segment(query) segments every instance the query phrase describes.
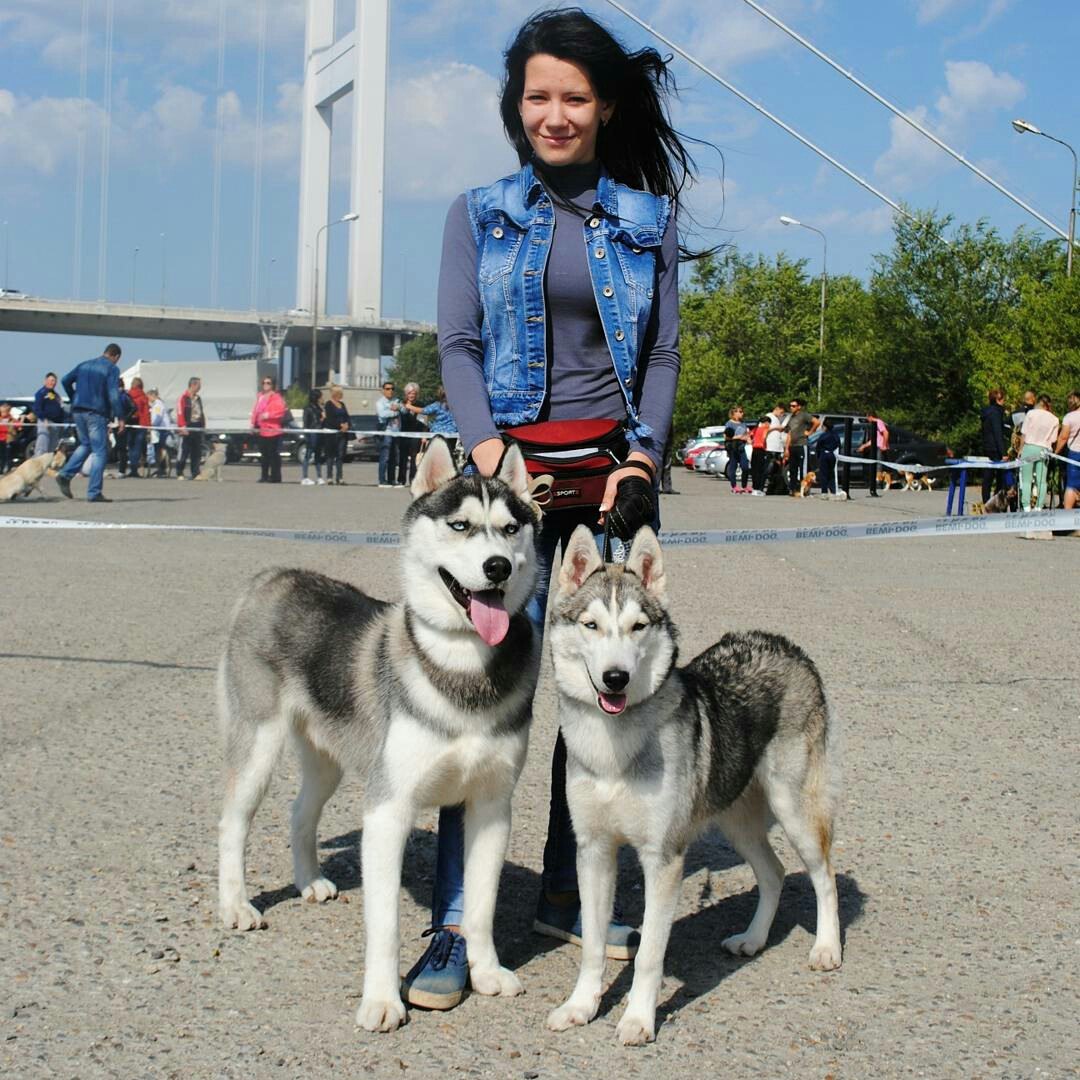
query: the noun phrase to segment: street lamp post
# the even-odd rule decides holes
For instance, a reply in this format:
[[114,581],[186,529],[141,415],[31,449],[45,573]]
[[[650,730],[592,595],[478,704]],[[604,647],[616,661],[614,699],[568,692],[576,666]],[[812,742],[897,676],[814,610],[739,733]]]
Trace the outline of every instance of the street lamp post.
[[324,224],[317,230],[314,248],[313,287],[312,332],[311,355],[311,388],[314,389],[316,384],[317,354],[317,337],[319,306],[319,243],[323,232],[334,225],[357,220],[360,214],[354,212],[350,212],[335,221]]
[[827,242],[825,234],[821,230],[786,215],[782,215],[779,220],[786,226],[797,226],[805,228],[816,233],[821,237],[823,245],[823,257],[821,281],[819,330],[819,361],[817,377],[817,404],[820,409],[822,399],[823,365],[825,345],[825,316],[827,272]]
[[1041,130],[1034,125],[1022,119],[1014,119],[1011,124],[1017,133],[1031,133],[1043,136],[1066,147],[1072,155],[1074,165],[1071,191],[1067,246],[1067,276],[1071,277],[1075,242],[1075,231],[1077,208],[1076,204],[1078,188],[1078,165],[1077,154],[1074,148],[1066,142]]
[[136,287],[137,259],[140,248],[136,246],[133,250],[132,271],[132,281],[130,302],[134,306]]

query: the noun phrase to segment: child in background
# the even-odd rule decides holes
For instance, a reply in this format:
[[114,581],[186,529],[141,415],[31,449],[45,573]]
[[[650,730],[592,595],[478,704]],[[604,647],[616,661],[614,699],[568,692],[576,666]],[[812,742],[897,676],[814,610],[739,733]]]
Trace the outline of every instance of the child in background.
[[826,497],[831,497],[837,494],[835,478],[836,462],[836,455],[841,445],[840,438],[833,429],[833,420],[825,419],[823,427],[823,432],[817,439],[816,445],[817,455],[817,469],[822,495]]
[[751,439],[751,463],[752,495],[757,496],[762,496],[766,494],[765,488],[767,467],[767,457],[766,442],[770,427],[770,418],[767,414],[758,421],[752,432]]

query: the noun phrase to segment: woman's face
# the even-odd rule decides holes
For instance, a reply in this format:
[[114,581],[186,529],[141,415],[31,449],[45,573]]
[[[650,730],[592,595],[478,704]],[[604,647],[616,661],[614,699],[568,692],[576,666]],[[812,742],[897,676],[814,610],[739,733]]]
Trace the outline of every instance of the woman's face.
[[411,387],[406,390],[406,394],[405,397],[406,401],[412,402],[416,400],[417,394],[417,388]]
[[590,163],[595,160],[597,138],[601,122],[606,122],[614,110],[614,104],[600,101],[585,69],[577,63],[545,54],[538,54],[529,58],[525,67],[525,83],[519,110],[525,132],[536,155],[543,163],[553,166]]

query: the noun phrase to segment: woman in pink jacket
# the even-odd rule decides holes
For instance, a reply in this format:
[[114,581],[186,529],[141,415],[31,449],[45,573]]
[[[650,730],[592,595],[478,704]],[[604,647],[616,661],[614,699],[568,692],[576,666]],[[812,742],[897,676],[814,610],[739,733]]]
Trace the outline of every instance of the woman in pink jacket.
[[260,391],[251,414],[250,422],[252,429],[259,436],[261,469],[260,482],[281,483],[281,465],[280,450],[284,421],[288,413],[286,402],[276,388],[276,382],[271,376],[262,379]]

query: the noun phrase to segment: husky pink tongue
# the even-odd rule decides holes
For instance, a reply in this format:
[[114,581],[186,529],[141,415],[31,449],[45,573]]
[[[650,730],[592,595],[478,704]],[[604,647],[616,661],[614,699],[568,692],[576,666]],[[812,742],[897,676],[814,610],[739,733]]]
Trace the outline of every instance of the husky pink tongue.
[[487,644],[493,646],[499,644],[507,634],[509,625],[509,616],[504,607],[502,594],[497,590],[472,591],[468,612],[469,617],[480,636]]
[[612,694],[601,692],[598,695],[598,701],[604,711],[610,714],[616,715],[621,713],[626,708],[626,694]]

